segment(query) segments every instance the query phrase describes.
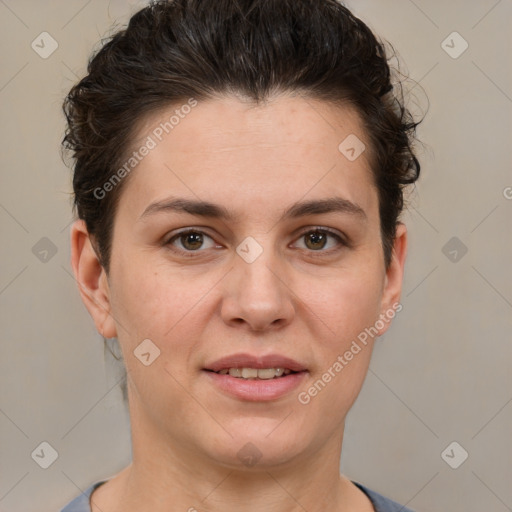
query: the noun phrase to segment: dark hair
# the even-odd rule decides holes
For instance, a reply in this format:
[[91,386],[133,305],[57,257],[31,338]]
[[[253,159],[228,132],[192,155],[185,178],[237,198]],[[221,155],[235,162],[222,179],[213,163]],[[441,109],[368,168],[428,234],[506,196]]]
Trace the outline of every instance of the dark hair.
[[398,218],[404,206],[403,187],[418,180],[420,166],[412,148],[417,124],[405,106],[400,82],[393,84],[385,49],[365,24],[335,0],[159,0],[132,15],[127,28],[114,34],[89,62],[87,75],[71,89],[63,105],[68,124],[62,147],[71,150],[74,161],[74,203],[79,218],[83,219],[96,244],[100,261],[108,273],[114,219],[121,192],[129,177],[124,178],[102,199],[96,193],[125,162],[139,121],[149,113],[190,99],[203,100],[231,94],[245,97],[258,103],[277,93],[297,93],[309,98],[350,105],[357,109],[368,137],[371,167],[378,192],[382,240],[385,263],[389,266]]

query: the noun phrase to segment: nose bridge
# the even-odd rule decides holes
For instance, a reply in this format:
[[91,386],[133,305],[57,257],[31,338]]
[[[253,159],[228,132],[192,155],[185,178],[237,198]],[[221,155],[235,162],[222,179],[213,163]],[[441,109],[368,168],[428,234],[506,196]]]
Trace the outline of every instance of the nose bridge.
[[290,321],[294,313],[294,309],[290,291],[284,281],[284,270],[275,254],[269,238],[263,243],[257,242],[254,238],[248,237],[237,247],[233,271],[231,273],[231,285],[224,299],[223,310],[224,320],[228,322],[246,322],[252,329],[259,330],[267,328],[271,325],[284,324]]
[[236,264],[236,269],[241,281],[239,291],[253,301],[257,300],[263,304],[277,299],[282,293],[281,289],[283,284],[276,276],[278,269],[277,259],[275,256],[275,252],[272,247],[270,237],[261,243],[248,236],[237,248],[238,260]]
[[273,257],[271,248],[267,248],[253,261],[248,262],[242,258],[237,262],[239,276],[243,283],[241,289],[251,293],[261,294],[269,299],[273,296],[280,295],[282,283],[276,276],[278,273],[276,262],[276,258]]

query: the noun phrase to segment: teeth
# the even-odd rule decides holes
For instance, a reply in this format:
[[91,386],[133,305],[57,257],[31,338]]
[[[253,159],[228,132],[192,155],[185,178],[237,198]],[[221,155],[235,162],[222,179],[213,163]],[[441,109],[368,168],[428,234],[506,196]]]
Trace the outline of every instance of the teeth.
[[257,374],[258,378],[263,379],[272,379],[272,378],[281,376],[282,374],[281,368],[276,369],[272,368],[268,369],[258,369]]
[[292,370],[281,368],[269,368],[265,369],[245,368],[232,368],[228,369],[224,369],[217,372],[222,375],[226,375],[228,374],[233,377],[239,378],[250,379],[261,379],[268,380],[277,377],[290,374]]
[[242,378],[246,379],[253,378],[257,378],[258,376],[258,369],[248,368],[242,368],[241,373]]

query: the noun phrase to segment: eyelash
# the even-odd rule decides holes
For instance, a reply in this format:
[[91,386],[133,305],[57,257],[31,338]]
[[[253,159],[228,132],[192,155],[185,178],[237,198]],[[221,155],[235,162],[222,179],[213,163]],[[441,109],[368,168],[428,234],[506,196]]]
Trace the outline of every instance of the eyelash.
[[[328,228],[322,227],[318,227],[308,228],[308,229],[300,233],[296,240],[297,240],[309,234],[314,233],[326,234],[336,239],[339,245],[338,247],[325,250],[321,249],[317,251],[305,249],[307,251],[314,257],[321,257],[330,255],[344,247],[350,247],[348,242],[341,236],[339,234]],[[200,229],[189,228],[175,234],[164,243],[169,249],[185,257],[196,257],[197,254],[204,251],[200,249],[194,251],[178,249],[172,245],[172,242],[188,234],[201,234],[213,240],[213,238]]]

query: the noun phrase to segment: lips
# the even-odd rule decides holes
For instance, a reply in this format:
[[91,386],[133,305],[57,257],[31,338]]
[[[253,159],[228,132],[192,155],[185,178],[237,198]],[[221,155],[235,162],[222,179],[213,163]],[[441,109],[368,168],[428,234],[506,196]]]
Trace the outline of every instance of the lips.
[[280,368],[287,369],[293,372],[300,372],[308,370],[304,365],[293,359],[279,354],[271,354],[256,356],[245,353],[238,353],[219,359],[207,364],[204,369],[209,371],[216,372],[232,368],[252,368],[257,369]]
[[[219,359],[207,364],[203,370],[203,374],[214,387],[224,395],[246,402],[269,402],[289,398],[295,390],[301,385],[308,374],[307,368],[301,363],[289,357],[277,354],[270,354],[258,356],[244,353],[239,353]],[[249,378],[243,378],[235,372],[237,376],[231,375],[234,369],[242,369],[242,374],[250,372]],[[276,374],[273,378],[264,371],[273,369]],[[258,378],[253,377],[254,371],[258,371]],[[260,372],[264,372],[266,376],[259,377]],[[228,374],[225,370],[231,370]],[[281,373],[279,377],[276,372]]]

